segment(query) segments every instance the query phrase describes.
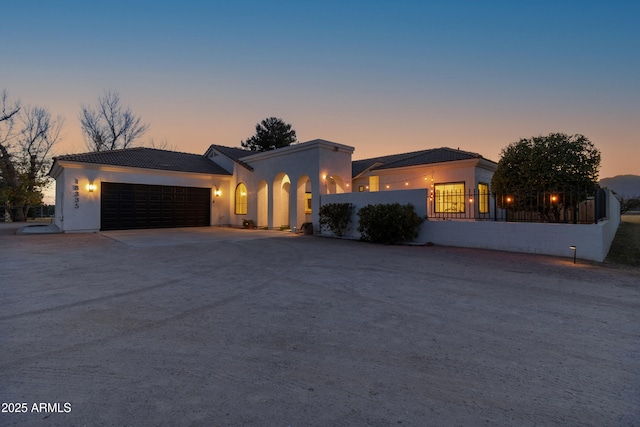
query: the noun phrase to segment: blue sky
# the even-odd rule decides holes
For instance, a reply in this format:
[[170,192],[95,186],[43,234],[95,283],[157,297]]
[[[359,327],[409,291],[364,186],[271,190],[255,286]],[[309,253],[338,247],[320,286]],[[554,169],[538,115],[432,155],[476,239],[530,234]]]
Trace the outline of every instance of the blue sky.
[[123,101],[151,127],[143,140],[166,141],[172,149],[202,154],[211,143],[234,146],[253,134],[256,122],[274,115],[293,125],[300,141],[322,138],[356,147],[354,159],[445,146],[476,152],[498,162],[501,149],[514,140],[552,132],[583,133],[602,150],[601,177],[639,173],[640,89],[640,5],[630,1],[446,1],[318,1],[150,2],[12,2],[3,5],[0,32],[0,87],[25,104],[43,105],[66,118],[65,139],[57,148],[57,154],[86,151],[78,120],[81,105],[94,104],[105,89],[118,90]]

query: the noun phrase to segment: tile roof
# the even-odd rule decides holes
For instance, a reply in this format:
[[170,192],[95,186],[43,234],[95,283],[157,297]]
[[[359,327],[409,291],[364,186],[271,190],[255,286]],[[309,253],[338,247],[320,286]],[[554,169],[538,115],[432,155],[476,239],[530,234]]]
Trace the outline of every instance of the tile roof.
[[352,161],[352,176],[355,177],[368,169],[375,170],[414,166],[445,162],[483,158],[480,154],[443,147],[412,152],[378,157],[367,159]]
[[230,147],[213,144],[210,147],[214,148],[233,160],[237,160],[250,155],[258,153],[257,151],[253,151],[247,150],[240,148]]
[[178,152],[142,147],[136,147],[117,150],[65,155],[55,157],[54,160],[67,161],[108,165],[172,171],[224,175],[231,175],[226,170],[203,155]]
[[241,160],[242,158],[253,154],[257,154],[259,152],[255,151],[246,150],[239,148],[229,147],[213,144],[209,147],[215,149],[235,162],[248,169],[253,171],[253,167]]

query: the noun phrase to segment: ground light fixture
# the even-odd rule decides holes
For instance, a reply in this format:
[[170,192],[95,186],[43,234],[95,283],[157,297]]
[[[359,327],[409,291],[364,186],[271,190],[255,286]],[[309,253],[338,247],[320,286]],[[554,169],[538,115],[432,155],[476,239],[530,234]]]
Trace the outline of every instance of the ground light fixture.
[[575,265],[576,261],[577,247],[574,245],[569,246],[569,247],[572,251],[573,249],[573,262]]

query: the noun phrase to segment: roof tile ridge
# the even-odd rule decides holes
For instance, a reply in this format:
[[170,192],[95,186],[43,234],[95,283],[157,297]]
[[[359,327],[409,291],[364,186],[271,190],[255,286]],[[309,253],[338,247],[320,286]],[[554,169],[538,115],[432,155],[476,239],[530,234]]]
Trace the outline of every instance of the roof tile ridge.
[[134,148],[139,148],[151,151],[155,151],[159,152],[175,154],[182,154],[201,157],[207,157],[203,154],[185,152],[185,151],[170,150],[152,147],[146,147],[142,146],[140,147],[131,147]]
[[482,158],[482,155],[478,153],[464,150],[458,149],[460,148],[455,149],[450,147],[440,147],[440,149],[447,150],[454,152],[457,152],[467,154],[477,158]]
[[146,148],[148,147],[129,147],[125,148],[121,148],[112,150],[96,151],[89,151],[80,153],[76,153],[64,154],[57,156],[53,157],[56,159],[63,157],[78,156],[100,155],[102,154],[118,152],[129,151],[136,149]]
[[412,151],[404,153],[399,153],[380,156],[365,159],[355,160],[358,161],[379,161],[382,159],[394,157],[399,156],[409,156],[407,157],[403,157],[403,159],[411,158],[429,151],[437,150],[437,148],[430,148],[428,149],[427,149]]

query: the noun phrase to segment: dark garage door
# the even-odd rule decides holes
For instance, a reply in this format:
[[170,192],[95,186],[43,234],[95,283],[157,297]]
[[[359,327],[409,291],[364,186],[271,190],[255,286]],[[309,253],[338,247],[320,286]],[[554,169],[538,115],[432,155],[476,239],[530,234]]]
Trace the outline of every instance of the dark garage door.
[[154,228],[187,227],[210,226],[210,214],[211,192],[210,188],[184,187],[102,182],[101,187],[101,230],[137,229]]

